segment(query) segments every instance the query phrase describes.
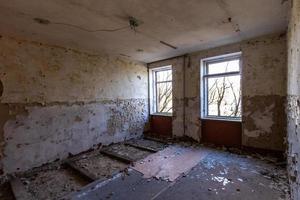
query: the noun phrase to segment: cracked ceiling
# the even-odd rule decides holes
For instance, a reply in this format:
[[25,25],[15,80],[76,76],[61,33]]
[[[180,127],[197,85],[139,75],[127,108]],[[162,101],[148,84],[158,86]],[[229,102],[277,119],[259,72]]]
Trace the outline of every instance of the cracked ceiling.
[[[178,0],[110,0],[49,0],[45,1],[35,0],[12,0],[0,2],[0,34],[15,37],[81,50],[96,54],[101,53],[119,55],[143,62],[151,62],[195,51],[226,44],[257,36],[286,30],[289,1],[275,0],[190,0],[186,1]],[[134,26],[128,22],[131,16],[138,21],[130,21],[138,24]]]

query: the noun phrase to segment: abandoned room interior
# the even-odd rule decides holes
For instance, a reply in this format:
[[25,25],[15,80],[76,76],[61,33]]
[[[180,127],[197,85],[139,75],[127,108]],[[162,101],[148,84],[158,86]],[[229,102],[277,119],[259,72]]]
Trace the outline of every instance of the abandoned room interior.
[[50,200],[54,199],[87,200],[111,199],[118,200],[300,200],[300,0],[89,0],[10,0],[0,2],[0,200]]

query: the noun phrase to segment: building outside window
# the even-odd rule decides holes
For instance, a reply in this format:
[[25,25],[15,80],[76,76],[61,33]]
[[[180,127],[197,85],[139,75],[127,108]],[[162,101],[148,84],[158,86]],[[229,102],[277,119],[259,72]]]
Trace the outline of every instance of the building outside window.
[[152,113],[161,114],[171,114],[173,110],[172,105],[173,107],[172,96],[172,66],[165,66],[167,67],[163,67],[151,69],[150,74],[150,80],[152,84],[151,85],[150,92],[152,95],[152,103],[151,107]]
[[202,62],[202,67],[201,71],[202,75],[202,89],[201,93],[202,111],[202,118],[229,119],[241,120],[241,106],[242,102],[241,95],[241,53],[237,53],[228,55],[205,59]]

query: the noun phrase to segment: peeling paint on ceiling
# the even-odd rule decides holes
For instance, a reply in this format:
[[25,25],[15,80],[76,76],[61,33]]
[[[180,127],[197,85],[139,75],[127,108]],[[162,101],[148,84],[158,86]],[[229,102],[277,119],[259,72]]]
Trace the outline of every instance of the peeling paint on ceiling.
[[[186,53],[235,42],[257,36],[286,30],[289,1],[275,0],[201,0],[191,0],[187,1],[175,0],[170,1],[162,0],[113,0],[109,1],[101,0],[49,0],[45,1],[33,0],[11,0],[1,2],[0,9],[0,34],[61,46],[88,51],[94,53],[102,53],[118,55],[124,55],[138,61],[151,62]],[[133,16],[141,23],[133,30],[129,23],[129,18]],[[117,30],[115,31],[86,31],[88,30]],[[136,49],[143,49],[142,53]]]

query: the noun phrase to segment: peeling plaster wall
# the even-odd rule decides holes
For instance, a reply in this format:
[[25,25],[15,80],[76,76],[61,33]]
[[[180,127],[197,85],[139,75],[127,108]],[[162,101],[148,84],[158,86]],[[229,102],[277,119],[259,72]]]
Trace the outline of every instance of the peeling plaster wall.
[[242,116],[243,126],[242,144],[245,146],[267,149],[280,150],[284,150],[283,140],[285,136],[285,114],[284,109],[286,90],[286,38],[285,34],[276,34],[256,38],[238,43],[191,54],[191,66],[186,68],[186,97],[187,101],[186,114],[186,135],[196,138],[201,138],[201,124],[199,123],[200,107],[200,60],[206,58],[226,54],[238,52],[242,51],[242,108],[243,112]]
[[287,111],[287,122],[288,144],[288,167],[289,177],[291,189],[291,195],[292,199],[300,199],[300,3],[298,0],[294,0],[293,2],[290,22],[288,36],[288,77],[287,84],[288,82]]
[[139,136],[143,133],[148,118],[147,69],[144,64],[130,61],[125,59],[103,55],[92,55],[74,50],[11,38],[1,37],[0,42],[0,77],[3,87],[0,105],[0,137],[2,164],[4,173],[8,173],[26,170],[54,160],[66,158],[70,154],[75,154],[89,149],[101,143],[108,144]]
[[[184,131],[186,135],[200,142],[201,139],[200,98],[200,61],[205,58],[242,51],[243,68],[242,66],[242,91],[243,127],[242,144],[245,146],[275,150],[284,150],[284,141],[286,126],[285,119],[286,115],[285,112],[286,82],[286,60],[287,55],[286,50],[286,35],[280,33],[260,37],[234,44],[189,54],[186,59],[185,70],[185,91],[181,88],[174,94],[175,102],[179,99],[185,99],[177,106],[184,106],[185,112],[185,120],[182,115],[176,115],[176,119],[178,123],[185,122],[185,131],[180,130],[181,136]],[[174,71],[174,78],[173,82],[178,85],[183,85],[182,80],[183,70]],[[175,59],[152,63],[149,67],[161,66],[165,63],[172,63]],[[174,110],[183,110],[183,108],[175,106]],[[183,69],[183,65],[175,67],[178,69]],[[181,97],[185,92],[185,98]],[[179,93],[179,98],[175,95]]]

